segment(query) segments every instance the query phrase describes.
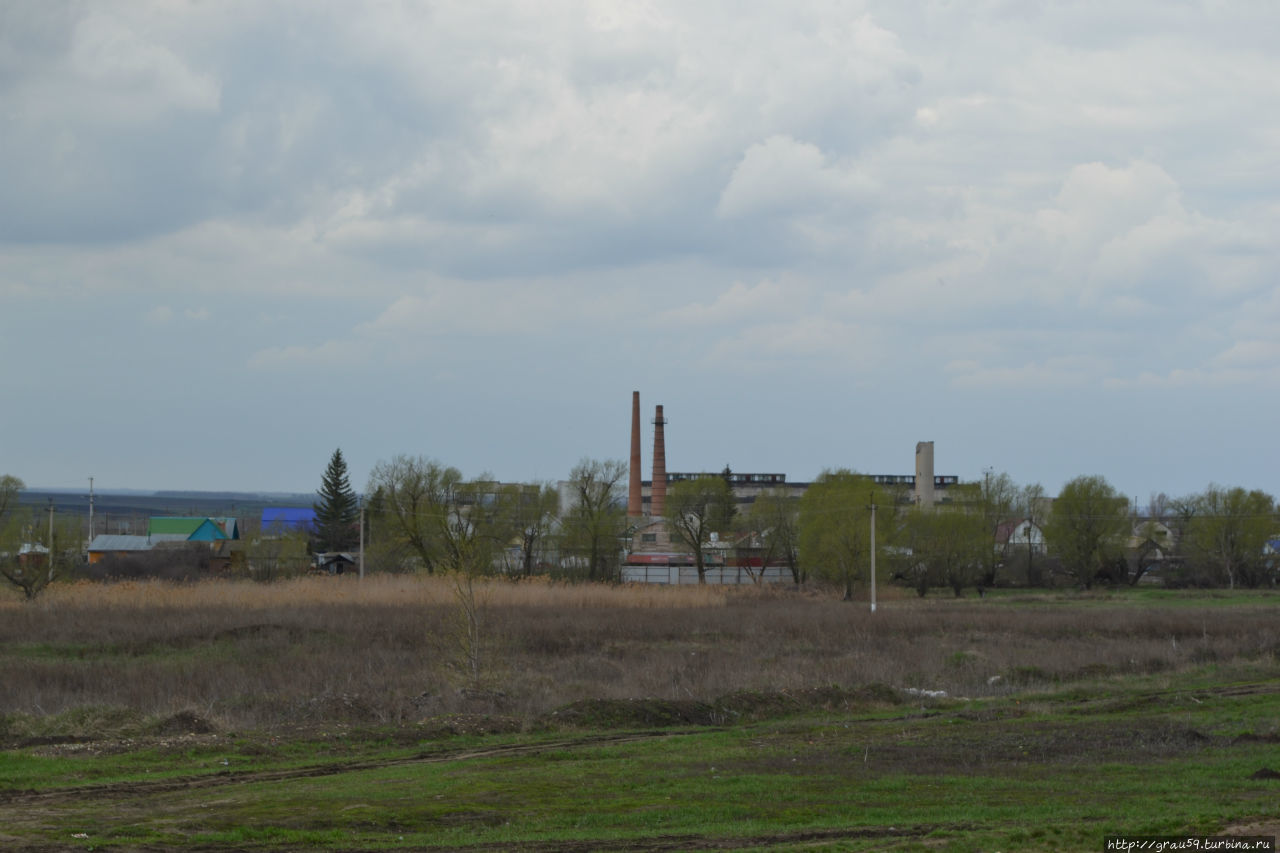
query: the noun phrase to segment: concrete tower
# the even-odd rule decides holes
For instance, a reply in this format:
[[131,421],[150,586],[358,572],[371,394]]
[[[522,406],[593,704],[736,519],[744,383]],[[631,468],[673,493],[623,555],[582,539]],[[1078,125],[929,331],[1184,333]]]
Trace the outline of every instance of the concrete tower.
[[631,422],[631,434],[628,505],[628,518],[638,518],[642,516],[642,480],[641,457],[640,414],[640,400],[638,391],[633,391]]
[[664,517],[667,482],[665,460],[665,449],[664,428],[666,421],[663,415],[663,405],[657,405],[654,423],[653,474],[651,488],[651,516],[657,518]]
[[917,442],[915,454],[915,474],[914,497],[916,504],[924,506],[931,506],[935,503],[934,442]]

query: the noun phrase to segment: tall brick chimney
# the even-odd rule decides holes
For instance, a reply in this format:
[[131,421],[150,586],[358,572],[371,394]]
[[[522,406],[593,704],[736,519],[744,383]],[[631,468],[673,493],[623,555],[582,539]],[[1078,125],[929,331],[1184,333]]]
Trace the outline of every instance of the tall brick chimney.
[[642,480],[641,457],[640,414],[640,400],[638,391],[633,391],[631,422],[630,470],[628,505],[628,518],[638,518],[642,516]]
[[654,426],[653,474],[651,488],[651,517],[664,517],[666,491],[667,483],[665,461],[664,426],[666,421],[663,415],[663,405],[657,405]]

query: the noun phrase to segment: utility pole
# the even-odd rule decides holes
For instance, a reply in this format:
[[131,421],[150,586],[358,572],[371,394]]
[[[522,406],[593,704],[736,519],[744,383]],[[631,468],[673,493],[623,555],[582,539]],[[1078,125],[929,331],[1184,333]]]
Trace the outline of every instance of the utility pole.
[[364,542],[365,520],[365,507],[361,502],[359,526],[360,527],[359,536],[359,555],[358,578],[362,581],[364,577]]
[[88,541],[91,545],[94,537],[94,500],[93,485],[94,477],[90,476],[89,478],[89,530]]
[[876,594],[875,575],[876,553],[875,530],[876,532],[876,511],[877,507],[874,501],[874,493],[872,493],[872,501],[870,507],[870,612],[874,613],[876,610]]

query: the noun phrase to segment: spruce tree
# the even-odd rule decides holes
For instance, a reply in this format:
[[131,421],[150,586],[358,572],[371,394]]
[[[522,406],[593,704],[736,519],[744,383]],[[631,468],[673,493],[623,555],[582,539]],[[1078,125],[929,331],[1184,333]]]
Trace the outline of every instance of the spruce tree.
[[347,551],[355,547],[359,538],[358,523],[359,512],[356,495],[349,482],[346,463],[339,448],[333,454],[323,476],[321,489],[317,493],[319,500],[313,506],[315,513],[315,547],[318,552]]

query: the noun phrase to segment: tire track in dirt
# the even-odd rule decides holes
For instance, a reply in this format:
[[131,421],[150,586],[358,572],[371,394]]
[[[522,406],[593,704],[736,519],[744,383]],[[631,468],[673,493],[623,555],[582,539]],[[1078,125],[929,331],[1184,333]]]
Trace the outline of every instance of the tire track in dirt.
[[[919,838],[937,831],[964,832],[982,828],[972,823],[916,824],[904,827],[856,827],[841,829],[818,829],[789,831],[743,836],[719,836],[688,834],[669,834],[644,837],[546,841],[542,842],[507,842],[457,846],[396,847],[403,853],[507,853],[592,853],[605,850],[615,853],[661,853],[665,851],[687,851],[741,849],[767,849],[773,847],[852,840],[897,839]],[[197,845],[183,848],[189,853],[218,853],[226,848]],[[134,853],[161,853],[162,848],[145,846],[134,849]],[[348,853],[377,853],[373,848],[347,848]],[[48,853],[53,848],[21,848],[27,853]]]
[[1213,686],[1198,688],[1178,688],[1150,691],[1114,697],[1100,696],[1091,697],[1085,702],[1110,702],[1115,701],[1146,702],[1183,696],[1187,696],[1198,702],[1197,697],[1213,698],[1262,695],[1280,693],[1280,682],[1253,682],[1240,684]]
[[[510,842],[457,846],[396,847],[402,853],[506,853],[593,853],[604,850],[620,853],[661,853],[668,851],[755,849],[858,840],[902,840],[922,837],[937,831],[965,832],[981,828],[977,824],[919,824],[906,827],[862,827],[843,829],[821,829],[759,834],[750,836],[662,835],[627,839],[563,840],[540,842]],[[65,847],[38,844],[13,848],[28,853],[61,853]],[[187,853],[223,853],[227,847],[198,844],[182,847]],[[172,848],[149,845],[141,845],[128,848],[133,853],[167,853]],[[374,848],[344,848],[350,853],[378,853]],[[235,848],[240,850],[269,849],[249,846]]]
[[623,853],[657,853],[663,851],[753,849],[811,843],[850,840],[917,838],[941,830],[962,832],[975,829],[975,824],[917,824],[907,827],[861,827],[842,829],[803,830],[742,836],[664,835],[641,838],[504,844],[488,844],[449,848],[456,853],[488,853],[492,851],[515,851],[519,853],[587,853],[591,851],[608,850]]
[[[600,745],[616,745],[653,739],[682,737],[705,732],[714,727],[701,727],[694,729],[662,729],[586,736],[532,744],[514,744],[478,749],[439,752],[396,758],[335,763],[288,769],[237,772],[225,771],[204,775],[173,777],[152,781],[123,782],[37,790],[0,791],[0,807],[26,803],[52,803],[82,797],[129,797],[168,792],[341,775],[347,773],[409,765],[479,760],[496,757],[531,755],[562,749],[572,749]],[[1131,696],[1131,700],[1144,702],[1185,694],[1209,697],[1223,697],[1280,693],[1280,683],[1256,682],[1189,690],[1183,689],[1151,691]],[[955,713],[956,709],[935,709],[927,712],[927,716],[944,716]],[[678,847],[635,847],[636,850],[682,849]],[[920,716],[912,712],[898,719],[908,720]],[[708,841],[712,846],[725,840]],[[1094,697],[1084,704],[1098,700],[1102,697]]]
[[512,744],[479,749],[449,751],[394,758],[336,763],[280,770],[244,771],[223,771],[208,775],[173,777],[151,781],[123,782],[49,789],[36,791],[0,791],[0,805],[55,802],[84,797],[126,797],[264,782],[275,782],[337,775],[400,766],[478,760],[497,757],[532,755],[550,751],[605,745],[617,745],[654,739],[678,737],[699,733],[706,730],[654,730],[612,735],[596,735],[530,744]]

